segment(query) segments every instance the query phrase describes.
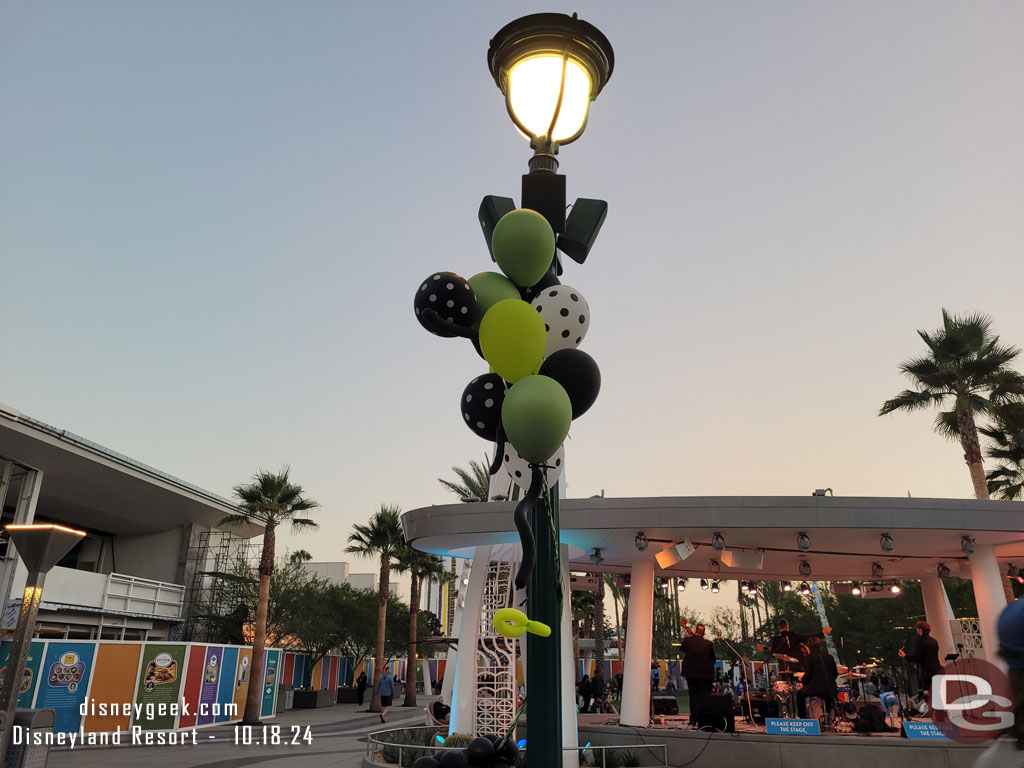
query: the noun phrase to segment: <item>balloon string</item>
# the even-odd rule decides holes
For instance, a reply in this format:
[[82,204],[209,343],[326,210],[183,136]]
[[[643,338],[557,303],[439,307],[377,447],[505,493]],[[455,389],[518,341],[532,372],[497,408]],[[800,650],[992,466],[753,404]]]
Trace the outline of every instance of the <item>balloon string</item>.
[[495,455],[489,469],[489,474],[493,475],[497,473],[501,466],[505,448],[506,437],[502,422],[499,420],[495,436],[496,448]]
[[445,322],[437,312],[431,308],[427,308],[422,310],[419,316],[421,320],[433,328],[435,332],[443,336],[447,336],[452,335],[478,341],[478,331],[451,323]]
[[541,490],[544,484],[545,476],[539,466],[531,465],[533,470],[531,483],[529,489],[524,497],[517,505],[514,512],[514,519],[520,538],[523,554],[522,560],[516,576],[515,583],[517,589],[525,589],[536,562],[536,542],[527,517],[527,512],[541,496]]

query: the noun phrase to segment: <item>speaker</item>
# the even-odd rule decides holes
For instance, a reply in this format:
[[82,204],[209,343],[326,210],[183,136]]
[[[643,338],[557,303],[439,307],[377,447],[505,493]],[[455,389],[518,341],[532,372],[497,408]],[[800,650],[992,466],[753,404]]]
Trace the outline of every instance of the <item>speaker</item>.
[[731,733],[735,731],[735,725],[732,698],[726,695],[704,695],[695,696],[691,706],[697,713],[696,723],[700,729],[707,728]]
[[[510,198],[488,195],[483,198],[478,213],[478,218],[489,249],[490,250],[493,231],[496,225],[501,218],[516,207],[514,201]],[[493,261],[493,250],[491,254]]]
[[654,715],[678,715],[678,704],[675,697],[654,697],[652,700]]
[[762,722],[767,718],[776,718],[780,716],[779,705],[779,701],[773,698],[751,696],[749,708],[745,696],[741,700],[742,711],[754,721],[761,720]]

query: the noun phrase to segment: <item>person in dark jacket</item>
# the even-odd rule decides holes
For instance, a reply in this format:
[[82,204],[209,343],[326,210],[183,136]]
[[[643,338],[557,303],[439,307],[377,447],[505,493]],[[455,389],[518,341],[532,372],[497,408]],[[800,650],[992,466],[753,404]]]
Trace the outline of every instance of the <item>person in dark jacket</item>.
[[[801,679],[801,692],[809,699],[820,699],[822,703],[820,712],[833,711],[835,701],[838,695],[836,680],[838,673],[837,665],[831,654],[823,651],[820,638],[813,637],[808,640],[809,653],[804,660],[804,673]],[[808,706],[809,714],[817,714],[819,710],[809,701]]]
[[357,699],[359,705],[364,704],[364,697],[367,686],[367,677],[365,672],[361,672],[356,681]]
[[704,624],[698,624],[692,634],[683,640],[682,647],[684,658],[682,668],[682,676],[686,679],[690,698],[690,726],[697,724],[699,717],[698,697],[710,694],[715,676],[715,664],[716,658],[713,643],[705,638],[706,630]]
[[591,710],[599,713],[604,711],[604,707],[607,687],[605,679],[600,670],[596,670],[594,675],[591,680],[593,703]]
[[582,701],[579,712],[584,713],[589,712],[593,693],[592,683],[588,675],[583,674],[578,687],[580,697]]
[[927,695],[930,691],[932,677],[942,671],[942,665],[939,659],[939,646],[937,641],[930,636],[931,625],[924,621],[917,621],[916,630],[919,637],[916,646],[914,654],[908,654],[901,648],[898,655],[915,664],[917,673],[919,689]]

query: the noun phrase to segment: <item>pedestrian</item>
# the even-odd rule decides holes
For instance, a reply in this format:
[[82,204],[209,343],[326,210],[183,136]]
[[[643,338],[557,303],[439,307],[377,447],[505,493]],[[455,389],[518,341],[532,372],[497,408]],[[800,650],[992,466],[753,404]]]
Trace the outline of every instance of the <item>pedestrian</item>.
[[616,690],[620,699],[622,694],[623,680],[623,676],[621,672],[616,673],[614,677]]
[[589,712],[591,702],[593,693],[592,683],[588,675],[584,674],[581,679],[579,685],[579,696],[581,701],[579,711],[583,713]]
[[604,711],[604,707],[607,687],[606,682],[600,670],[598,669],[591,680],[592,687],[593,703],[591,710],[599,713]]
[[386,666],[378,681],[378,689],[381,699],[381,708],[380,719],[382,723],[386,721],[386,717],[392,705],[392,700],[394,692],[394,676]]
[[651,687],[654,692],[658,691],[660,682],[660,669],[657,662],[652,662],[651,669]]
[[367,686],[367,678],[365,671],[361,672],[356,681],[357,700],[359,705],[364,704],[364,696]]
[[684,639],[682,645],[684,656],[682,675],[686,679],[690,700],[690,716],[689,723],[691,727],[699,727],[700,706],[702,697],[710,695],[715,675],[715,665],[716,657],[713,643],[705,638],[706,629],[704,624],[698,624],[691,635]]

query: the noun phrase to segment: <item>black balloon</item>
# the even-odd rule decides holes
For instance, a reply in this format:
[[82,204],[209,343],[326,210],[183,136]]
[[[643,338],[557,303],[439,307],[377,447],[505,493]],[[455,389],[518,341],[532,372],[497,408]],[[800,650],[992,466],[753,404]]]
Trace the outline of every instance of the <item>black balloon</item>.
[[423,756],[419,758],[412,764],[412,768],[438,768],[439,765],[436,759],[432,756]]
[[491,740],[486,737],[478,737],[469,744],[466,750],[467,758],[470,765],[480,768],[489,768],[496,754],[495,745]]
[[468,762],[465,751],[458,749],[452,749],[445,751],[439,762],[440,768],[467,768]]
[[586,353],[577,349],[560,349],[544,360],[539,370],[540,374],[552,378],[561,385],[569,396],[572,407],[572,419],[577,418],[588,410],[596,400],[600,390],[601,378],[599,369],[595,361]]
[[554,273],[549,271],[534,285],[527,288],[521,288],[520,293],[523,300],[530,303],[545,289],[552,286],[561,284],[559,279]]
[[478,436],[493,443],[496,439],[498,427],[501,422],[501,411],[506,392],[504,380],[497,373],[487,373],[473,379],[465,388],[460,399],[460,410],[463,422]]
[[490,768],[511,768],[512,764],[511,764],[505,759],[499,757],[493,761]]
[[498,759],[504,759],[509,765],[515,765],[519,755],[519,750],[513,736],[510,736],[506,742],[498,751]]
[[436,272],[426,278],[417,289],[414,301],[414,311],[421,325],[430,332],[443,337],[451,337],[465,334],[444,331],[434,323],[427,322],[421,316],[424,310],[430,309],[435,311],[443,323],[459,327],[460,329],[469,329],[478,318],[478,308],[475,294],[467,281],[461,277],[451,272]]

